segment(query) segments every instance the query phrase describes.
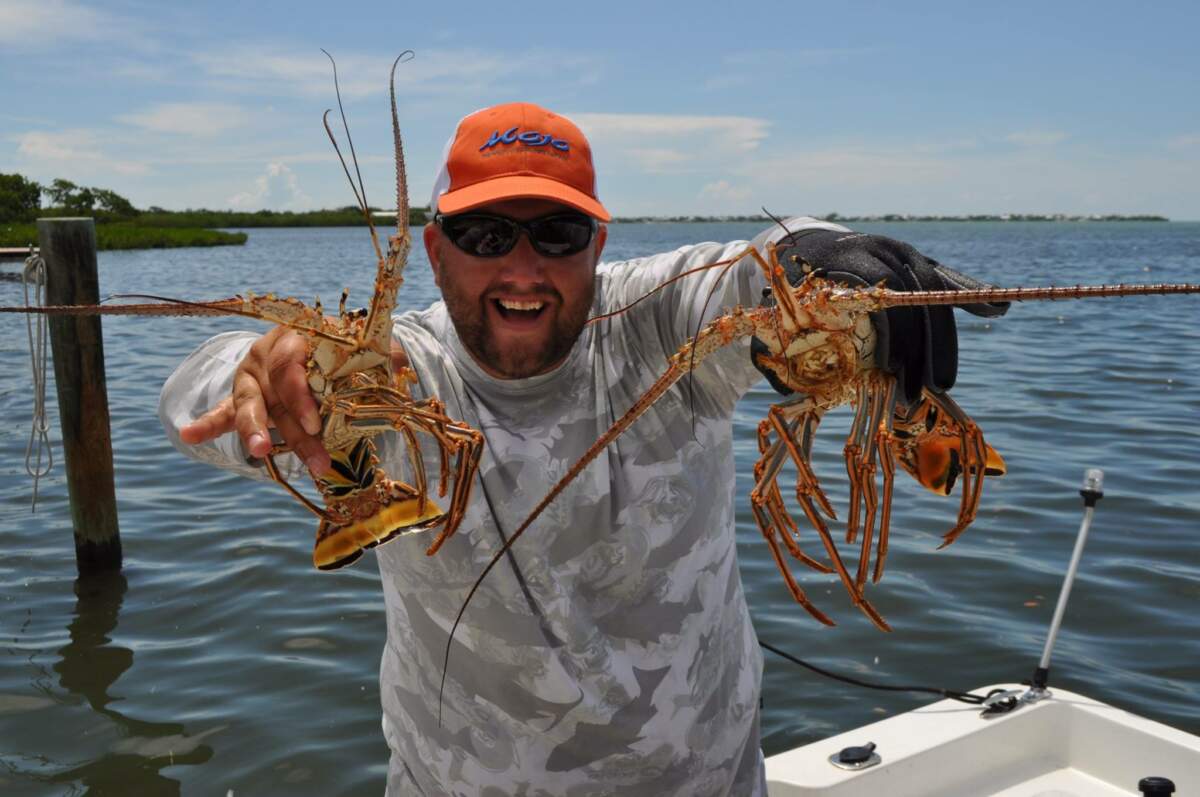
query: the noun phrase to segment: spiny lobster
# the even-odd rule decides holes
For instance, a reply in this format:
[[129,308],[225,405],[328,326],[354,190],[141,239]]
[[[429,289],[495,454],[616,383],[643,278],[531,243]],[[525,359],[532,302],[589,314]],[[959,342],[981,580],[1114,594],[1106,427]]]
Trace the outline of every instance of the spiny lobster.
[[[767,246],[765,256],[752,248],[731,260],[705,267],[727,266],[749,257],[765,272],[775,305],[749,310],[738,307],[708,323],[670,358],[664,373],[555,484],[481,571],[459,609],[447,643],[443,680],[453,634],[483,579],[571,481],[683,376],[698,367],[706,357],[737,340],[755,336],[768,346],[763,360],[797,396],[772,406],[758,430],[760,457],[754,466],[755,483],[749,497],[753,514],[794,599],[822,624],[835,623],[812,603],[793,576],[783,551],[816,571],[837,573],[851,600],[881,631],[891,628],[864,594],[869,572],[872,582],[881,579],[887,552],[895,463],[932,491],[947,496],[957,479],[962,479],[962,494],[956,523],[944,536],[941,548],[955,541],[976,517],[985,476],[1005,473],[1004,460],[985,442],[979,426],[946,394],[924,390],[915,405],[905,408],[895,400],[896,379],[875,365],[875,335],[869,315],[892,307],[1200,293],[1199,284],[1118,285],[899,292],[880,287],[852,289],[822,278],[807,264],[801,264],[809,275],[797,286],[789,285],[774,246]],[[811,466],[811,449],[817,428],[826,411],[848,403],[856,409],[843,453],[851,487],[845,539],[853,544],[861,533],[857,570],[851,576],[825,519],[837,517]],[[789,459],[797,471],[795,500],[818,535],[830,563],[826,565],[802,551],[797,542],[798,528],[786,505],[777,479]]]
[[[311,307],[295,298],[248,294],[211,302],[193,302],[144,296],[157,302],[148,304],[23,307],[0,307],[0,312],[74,315],[243,316],[285,326],[307,341],[306,379],[317,400],[321,422],[320,437],[332,460],[329,474],[313,478],[324,505],[319,506],[290,485],[274,460],[291,449],[278,443],[264,460],[268,474],[320,519],[313,555],[314,566],[324,571],[354,563],[365,550],[409,532],[442,527],[427,551],[434,554],[462,521],[483,447],[483,434],[447,416],[438,398],[414,399],[409,388],[417,379],[409,367],[394,369],[391,357],[392,313],[411,246],[407,184],[394,87],[395,67],[411,53],[406,51],[394,60],[389,84],[396,168],[397,233],[389,237],[386,254],[381,249],[343,111],[343,124],[357,178],[352,177],[324,112],[324,125],[368,225],[378,262],[374,293],[367,309],[346,308],[347,294],[344,290],[336,317],[326,316],[318,299]],[[373,436],[395,429],[404,440],[414,484],[392,479],[379,467]],[[450,497],[443,509],[432,498],[417,434],[432,436],[440,453],[438,495]],[[334,81],[340,110],[341,100],[334,63]]]

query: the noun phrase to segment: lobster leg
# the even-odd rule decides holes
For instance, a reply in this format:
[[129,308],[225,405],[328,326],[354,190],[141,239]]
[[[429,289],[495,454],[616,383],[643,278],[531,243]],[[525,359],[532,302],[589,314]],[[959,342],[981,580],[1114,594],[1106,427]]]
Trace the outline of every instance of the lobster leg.
[[[763,455],[755,465],[756,483],[750,495],[752,511],[788,589],[794,599],[813,617],[824,625],[831,626],[836,625],[830,618],[814,606],[793,576],[776,539],[777,536],[783,539],[791,554],[812,567],[830,572],[828,568],[802,553],[791,537],[791,533],[796,531],[796,526],[784,508],[778,486],[777,478],[785,458],[785,450],[782,437],[773,444],[767,445],[771,428],[764,420],[759,429],[759,445]],[[809,505],[804,508],[811,518],[820,523],[820,519]],[[797,419],[793,424],[793,429],[801,424]]]
[[[800,531],[787,511],[778,484],[778,476],[786,457],[782,439],[770,444],[769,438],[772,428],[769,422],[763,421],[759,426],[759,448],[763,455],[754,466],[756,485],[751,494],[751,504],[762,532],[770,542],[774,533],[778,533],[793,557],[816,571],[828,574],[833,570],[804,553],[795,541]],[[789,429],[793,430],[801,424],[797,419],[790,424]],[[767,513],[760,517],[761,510]]]
[[763,509],[756,504],[752,504],[752,508],[777,565],[792,596],[813,618],[825,625],[830,626],[837,625],[830,618],[813,605],[792,575],[779,547],[772,534],[765,528],[764,524],[769,522],[763,516]]
[[862,488],[857,471],[857,465],[862,456],[864,431],[868,425],[867,418],[870,412],[870,402],[868,389],[865,382],[858,385],[856,391],[855,412],[843,451],[843,455],[849,483],[849,504],[846,531],[846,543],[854,543],[857,537],[860,505],[862,498]]
[[962,496],[957,524],[944,535],[940,549],[952,544],[966,529],[976,517],[987,467],[987,448],[980,428],[946,393],[925,392],[932,402],[957,423],[960,431],[961,451],[961,480]]
[[[798,472],[797,485],[797,499],[801,504],[811,506],[811,500],[815,499],[824,513],[832,519],[836,519],[836,514],[829,500],[822,489],[811,467],[811,442],[814,432],[822,417],[822,411],[807,406],[803,409],[797,409],[797,405],[807,405],[809,400],[804,399],[794,404],[772,405],[768,412],[768,420],[795,463]],[[800,436],[799,441],[788,427],[788,415],[801,415]]]
[[828,527],[808,498],[816,484],[815,476],[811,476],[813,484],[805,484],[806,474],[812,475],[811,467],[806,457],[801,456],[804,445],[788,427],[789,416],[798,416],[801,420],[801,430],[812,431],[820,419],[820,413],[806,399],[791,404],[773,405],[768,413],[768,417],[788,452],[793,456],[799,475],[797,489],[798,502],[818,534],[830,561],[855,605],[881,630],[890,631],[890,627],[878,612],[855,585],[842,559]]
[[447,429],[451,436],[459,440],[456,471],[455,492],[450,501],[447,523],[426,551],[427,555],[434,555],[444,542],[458,526],[465,514],[470,492],[483,450],[484,439],[481,433],[468,427],[448,426]]
[[[386,420],[394,415],[396,406],[403,406],[403,395],[391,403],[368,388],[343,393],[343,397],[335,402],[335,406],[347,420],[348,425],[359,427],[369,426],[393,428],[390,422],[379,424],[380,419]],[[406,442],[406,452],[413,475],[418,503],[418,515],[425,515],[428,502],[428,478],[423,454],[411,424],[402,424],[396,427]],[[346,397],[363,398],[370,396],[374,403],[348,401]],[[445,493],[443,481],[441,495]]]
[[867,392],[870,408],[868,420],[864,432],[864,450],[857,467],[857,478],[865,509],[863,536],[856,579],[856,585],[860,592],[864,590],[869,566],[879,497],[875,480],[876,462],[880,452],[880,439],[886,419],[892,412],[889,393],[886,383],[887,377],[873,376],[869,379]]
[[[403,430],[411,426],[427,433],[434,438],[443,454],[456,451],[460,443],[452,440],[451,430],[460,432],[468,430],[463,426],[455,426],[445,413],[443,403],[431,398],[413,402],[403,392],[384,386],[373,386],[353,391],[347,391],[335,406],[346,417],[349,424],[358,428],[397,429]],[[439,473],[439,496],[445,496],[450,476],[448,458],[443,455]],[[423,485],[424,481],[424,468],[415,466]],[[420,457],[419,448],[412,448],[416,457]],[[370,401],[357,401],[352,399],[370,399]]]
[[407,450],[410,466],[413,471],[414,479],[419,497],[419,504],[418,511],[424,513],[428,499],[428,483],[424,460],[419,444],[413,431],[409,426],[405,425],[400,430],[407,444]]
[[[348,425],[358,428],[375,428],[381,431],[394,428],[388,419],[401,407],[415,412],[416,405],[406,398],[406,394],[401,389],[372,384],[363,387],[342,391],[331,405],[331,411],[336,410],[345,418]],[[419,503],[418,512],[424,513],[428,496],[428,479],[422,452],[410,423],[396,427],[405,440],[407,455],[412,472]]]
[[310,511],[318,517],[324,520],[331,520],[330,515],[319,507],[293,487],[278,469],[274,459],[275,451],[264,457],[264,463],[269,476],[280,485]]
[[877,583],[882,575],[887,552],[895,469],[894,437],[892,431],[892,425],[894,414],[896,379],[889,375],[882,377],[884,396],[883,403],[884,415],[877,434],[880,467],[883,473],[879,536],[872,582]]
[[[451,478],[450,459],[454,458],[453,475],[453,492],[441,523],[442,528],[427,550],[427,554],[433,555],[454,531],[465,513],[484,442],[482,434],[466,426],[455,424],[444,414],[443,405],[434,398],[401,406],[402,393],[391,388],[378,388],[376,397],[383,403],[351,406],[346,413],[352,423],[356,421],[368,424],[374,421],[385,420],[411,440],[413,428],[427,433],[437,441],[441,456],[439,495],[445,495]],[[389,399],[397,403],[395,407],[386,403]],[[423,466],[419,470],[423,481]],[[426,500],[422,490],[422,501]]]

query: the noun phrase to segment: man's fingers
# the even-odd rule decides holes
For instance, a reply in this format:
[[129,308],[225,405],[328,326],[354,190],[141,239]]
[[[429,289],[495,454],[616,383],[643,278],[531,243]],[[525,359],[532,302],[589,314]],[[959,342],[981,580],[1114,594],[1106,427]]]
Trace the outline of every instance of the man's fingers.
[[267,427],[268,417],[266,403],[258,381],[247,372],[239,371],[235,376],[232,401],[236,408],[234,425],[246,451],[253,457],[262,458],[271,452],[271,443]]
[[317,405],[308,386],[305,362],[307,355],[306,343],[299,336],[293,335],[279,341],[270,353],[268,371],[271,386],[279,402],[289,415],[297,420],[305,433],[316,436],[322,429]]
[[185,444],[194,445],[211,440],[234,429],[236,416],[233,398],[227,397],[211,410],[180,429],[180,438]]
[[261,459],[271,453],[273,447],[268,428],[268,422],[275,426],[287,446],[300,457],[315,475],[321,475],[330,468],[330,459],[320,440],[306,432],[298,421],[281,404],[274,402],[268,410],[265,398],[260,392],[259,383],[249,375],[242,373],[235,379],[234,400],[236,408],[235,426],[246,450],[250,456]]
[[232,430],[236,431],[249,458],[266,458],[274,447],[268,428],[273,425],[282,436],[286,447],[298,455],[315,475],[325,474],[330,468],[330,457],[319,438],[321,423],[318,408],[307,383],[305,364],[308,356],[306,341],[285,327],[276,327],[253,344],[234,375],[232,394],[203,416],[181,430],[181,439],[190,444],[202,442]]
[[267,357],[267,370],[272,396],[267,396],[270,417],[289,448],[301,458],[313,474],[319,476],[328,471],[331,463],[329,455],[319,437],[322,427],[317,405],[308,383],[305,365],[308,358],[308,347],[306,341],[296,333],[282,333]]
[[319,439],[306,433],[295,418],[285,412],[277,411],[271,415],[278,431],[286,444],[305,464],[314,475],[319,476],[328,471],[331,464],[330,457]]

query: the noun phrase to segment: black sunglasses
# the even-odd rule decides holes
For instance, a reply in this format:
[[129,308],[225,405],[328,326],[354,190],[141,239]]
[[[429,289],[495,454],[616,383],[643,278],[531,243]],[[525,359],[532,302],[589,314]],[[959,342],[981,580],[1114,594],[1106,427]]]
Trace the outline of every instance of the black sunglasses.
[[582,213],[565,212],[553,214],[525,221],[487,213],[466,213],[448,216],[436,214],[434,220],[455,246],[469,255],[482,258],[500,257],[510,252],[516,245],[522,231],[526,232],[533,250],[546,257],[566,257],[583,251],[590,243],[597,229],[596,220]]

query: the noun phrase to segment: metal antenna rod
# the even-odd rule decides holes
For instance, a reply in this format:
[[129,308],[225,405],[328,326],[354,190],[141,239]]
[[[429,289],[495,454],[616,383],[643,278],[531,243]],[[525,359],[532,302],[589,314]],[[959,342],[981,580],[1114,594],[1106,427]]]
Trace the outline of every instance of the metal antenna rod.
[[1089,469],[1085,472],[1083,484],[1080,493],[1083,498],[1085,509],[1073,552],[1063,583],[1040,661],[1031,680],[1032,686],[1021,698],[1022,702],[1034,702],[1050,695],[1046,688],[1048,677],[1050,657],[1064,616],[1069,596],[1077,571],[1092,520],[1096,503],[1103,495],[1103,471],[1098,469]]

